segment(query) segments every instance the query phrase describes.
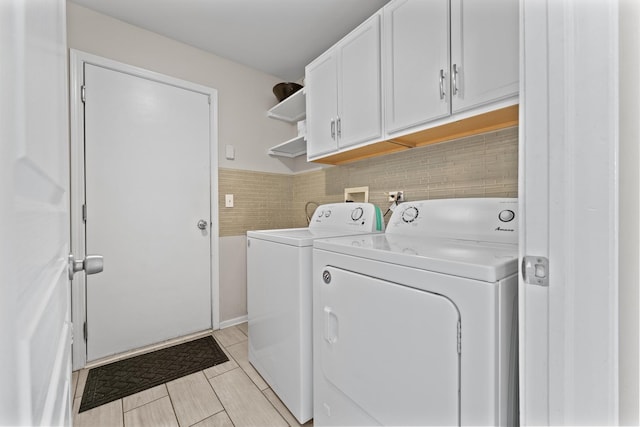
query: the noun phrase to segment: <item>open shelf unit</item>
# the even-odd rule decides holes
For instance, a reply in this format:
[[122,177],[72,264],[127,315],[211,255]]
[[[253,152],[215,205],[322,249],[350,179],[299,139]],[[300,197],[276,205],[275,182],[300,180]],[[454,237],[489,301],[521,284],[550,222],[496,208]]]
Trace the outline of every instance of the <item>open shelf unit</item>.
[[[305,93],[303,88],[273,107],[267,113],[267,117],[275,119],[285,121],[289,123],[296,123],[306,118],[306,114]],[[268,152],[269,155],[292,158],[306,154],[306,144],[305,135],[300,135],[296,137],[270,148]]]
[[306,118],[305,92],[303,88],[276,105],[269,110],[267,114],[268,117],[284,121],[291,123],[295,123]]

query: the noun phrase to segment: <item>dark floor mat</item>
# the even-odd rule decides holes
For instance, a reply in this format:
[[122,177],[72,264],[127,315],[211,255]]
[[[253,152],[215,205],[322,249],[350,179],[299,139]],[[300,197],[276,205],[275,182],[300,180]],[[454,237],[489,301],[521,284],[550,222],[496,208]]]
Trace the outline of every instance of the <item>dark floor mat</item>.
[[79,411],[82,412],[178,378],[213,366],[229,360],[211,335],[199,339],[95,368],[90,369],[85,386]]

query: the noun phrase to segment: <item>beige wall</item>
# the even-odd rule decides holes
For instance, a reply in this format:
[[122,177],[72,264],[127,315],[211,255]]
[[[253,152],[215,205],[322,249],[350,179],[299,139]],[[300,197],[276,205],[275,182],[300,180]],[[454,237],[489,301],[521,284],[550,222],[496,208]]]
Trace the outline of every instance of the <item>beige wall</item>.
[[[218,117],[219,123],[219,167],[280,173],[290,173],[296,169],[294,160],[271,157],[267,155],[268,148],[291,138],[297,134],[295,126],[266,117],[266,111],[277,103],[271,89],[280,79],[176,41],[125,23],[67,1],[68,47],[214,88],[218,91],[219,111]],[[236,160],[225,160],[225,147],[228,143],[236,148]]]
[[[68,47],[213,88],[218,91],[218,114],[219,166],[228,169],[250,170],[271,173],[287,174],[300,169],[294,159],[283,159],[267,156],[268,148],[291,138],[297,134],[296,126],[266,118],[266,111],[278,102],[272,92],[272,87],[282,80],[258,71],[101,14],[67,1],[67,33]],[[241,243],[232,238],[219,240],[220,282],[220,305],[221,321],[232,319],[246,314],[246,281],[237,260],[244,262]],[[236,160],[225,160],[225,147],[228,143],[236,148]]]
[[[326,203],[343,201],[344,187],[369,186],[370,201],[386,211],[389,204],[385,192],[403,189],[408,200],[456,197],[517,197],[518,135],[517,127],[466,138],[330,168],[292,175],[220,169],[220,235],[227,252],[221,255],[221,281],[221,295],[225,295],[225,307],[221,308],[221,320],[238,319],[246,315],[246,272],[240,268],[246,264],[246,230],[303,227],[307,226],[304,208],[308,201]],[[225,192],[234,192],[235,208],[223,208]]]
[[[369,186],[370,201],[386,211],[388,205],[386,191],[403,190],[407,200],[417,200],[454,197],[517,197],[518,179],[517,173],[518,157],[517,127],[406,151],[335,167],[292,175],[286,174],[272,174],[235,170],[220,169],[220,236],[244,235],[247,230],[296,227],[307,226],[304,208],[307,201],[326,203],[343,201],[344,188],[349,187]],[[235,208],[223,208],[225,192],[234,192]]]
[[[385,211],[387,207],[385,191],[404,190],[409,200],[444,197],[517,196],[517,132],[515,128],[366,160],[343,166],[325,168],[304,162],[304,158],[284,159],[267,156],[268,148],[296,135],[295,126],[267,118],[265,112],[277,102],[270,90],[280,79],[95,12],[72,3],[67,3],[69,47],[217,89],[219,97],[219,135],[220,321],[224,324],[246,316],[246,230],[251,229],[286,228],[306,225],[304,206],[308,200],[321,203],[342,201],[344,187],[370,185],[370,199]],[[236,160],[226,160],[224,154],[227,143],[235,146]],[[234,194],[235,208],[224,208],[224,194]],[[309,169],[320,169],[313,172],[291,173]]]

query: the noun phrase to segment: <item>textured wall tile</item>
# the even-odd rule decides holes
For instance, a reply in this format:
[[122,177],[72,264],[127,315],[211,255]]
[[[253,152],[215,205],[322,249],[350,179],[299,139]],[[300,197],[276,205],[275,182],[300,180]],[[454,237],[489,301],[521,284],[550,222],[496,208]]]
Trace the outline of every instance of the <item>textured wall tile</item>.
[[[305,204],[311,201],[321,204],[343,201],[345,187],[369,186],[369,201],[377,205],[385,212],[388,206],[386,191],[404,190],[406,200],[418,200],[463,197],[517,197],[518,183],[518,127],[511,128],[424,147],[412,149],[380,157],[295,175],[283,175],[220,169],[220,236],[245,234],[247,229],[306,227]],[[224,209],[224,193],[235,193],[237,209]],[[309,212],[314,210],[310,205]]]

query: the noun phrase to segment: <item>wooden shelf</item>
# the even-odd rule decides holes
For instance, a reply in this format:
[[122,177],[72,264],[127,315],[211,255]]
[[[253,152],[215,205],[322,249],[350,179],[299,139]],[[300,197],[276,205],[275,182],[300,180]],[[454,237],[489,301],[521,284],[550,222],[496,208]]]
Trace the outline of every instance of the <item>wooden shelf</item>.
[[306,142],[303,136],[299,136],[292,139],[270,148],[268,152],[269,155],[292,158],[302,155],[306,154],[307,149],[306,146]]
[[270,109],[267,113],[268,117],[284,121],[291,123],[295,123],[306,118],[306,109],[304,88],[303,88]]

